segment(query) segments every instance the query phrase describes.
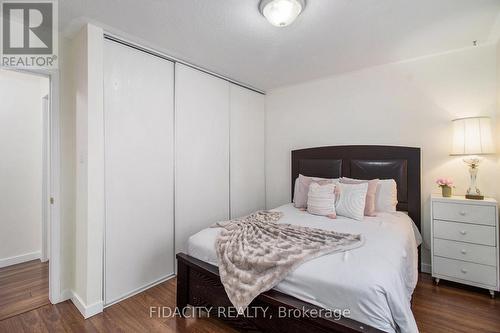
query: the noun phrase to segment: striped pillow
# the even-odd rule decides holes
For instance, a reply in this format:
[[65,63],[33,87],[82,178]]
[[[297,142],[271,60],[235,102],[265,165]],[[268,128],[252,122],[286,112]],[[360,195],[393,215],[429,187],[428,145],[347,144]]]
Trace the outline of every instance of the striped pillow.
[[337,183],[340,179],[329,179],[314,177],[310,177],[299,174],[299,177],[295,180],[294,193],[293,201],[295,208],[302,208],[306,209],[307,205],[309,187],[312,182],[317,182],[324,183],[322,182],[333,183]]
[[336,218],[335,201],[335,184],[331,183],[327,183],[319,184],[321,183],[312,182],[309,187],[307,203],[307,211],[311,214],[317,215],[326,216],[333,219]]

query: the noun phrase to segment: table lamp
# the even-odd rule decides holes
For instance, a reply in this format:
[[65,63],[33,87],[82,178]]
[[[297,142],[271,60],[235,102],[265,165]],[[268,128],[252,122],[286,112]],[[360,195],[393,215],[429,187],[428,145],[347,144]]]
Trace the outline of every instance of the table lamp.
[[470,186],[467,191],[466,198],[480,200],[484,199],[483,195],[477,187],[476,181],[479,165],[482,159],[478,155],[494,154],[495,152],[491,127],[491,119],[488,117],[467,117],[453,120],[453,138],[452,151],[450,155],[459,156],[467,156],[462,160],[469,166],[470,180]]

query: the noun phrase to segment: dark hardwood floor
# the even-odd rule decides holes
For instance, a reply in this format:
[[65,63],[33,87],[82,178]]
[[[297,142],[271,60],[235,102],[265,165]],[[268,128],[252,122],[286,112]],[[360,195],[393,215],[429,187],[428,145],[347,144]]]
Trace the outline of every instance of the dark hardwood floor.
[[[83,320],[77,309],[68,301],[55,305],[46,305],[26,313],[15,316],[0,322],[0,332],[235,332],[230,328],[214,318],[182,319],[177,317],[167,318],[150,317],[150,306],[175,307],[175,279],[172,279],[124,301],[105,309],[103,313],[95,316],[87,320]],[[433,285],[432,279],[426,274],[421,274],[420,280],[414,294],[413,309],[421,333],[452,332],[500,332],[500,300],[490,299],[488,292],[477,289],[466,288],[444,281],[437,287]]]
[[84,320],[74,305],[69,301],[54,305],[47,305],[34,310],[8,319],[0,322],[0,332],[114,332],[236,332],[216,319],[208,318],[192,319],[170,318],[150,318],[149,307],[175,307],[175,294],[176,286],[175,279],[170,280],[105,309],[103,313]]
[[430,275],[426,274],[421,274],[415,291],[412,310],[416,319],[419,329],[421,333],[441,332],[466,333],[489,333],[500,333],[500,299],[491,299],[488,290],[464,286],[443,280],[440,281],[439,286],[435,286]]
[[2,320],[37,308],[50,303],[48,296],[49,287],[48,272],[48,262],[43,263],[37,260],[27,262],[2,268],[0,268],[0,320]]

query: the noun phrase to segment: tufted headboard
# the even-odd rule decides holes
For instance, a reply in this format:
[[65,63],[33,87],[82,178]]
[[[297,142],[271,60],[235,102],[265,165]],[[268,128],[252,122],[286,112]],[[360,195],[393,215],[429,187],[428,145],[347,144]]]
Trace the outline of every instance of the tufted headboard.
[[295,181],[299,174],[324,178],[334,178],[347,177],[359,179],[393,179],[397,182],[398,198],[397,210],[406,211],[420,230],[421,226],[421,213],[420,148],[388,146],[355,145],[353,146],[334,146],[311,148],[292,151],[292,182],[292,200],[294,189]]

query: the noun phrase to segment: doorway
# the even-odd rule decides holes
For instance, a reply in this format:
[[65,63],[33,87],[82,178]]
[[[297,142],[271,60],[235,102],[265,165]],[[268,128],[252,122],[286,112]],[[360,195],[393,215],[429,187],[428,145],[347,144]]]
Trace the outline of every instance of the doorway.
[[2,159],[0,166],[0,320],[25,312],[49,303],[49,279],[51,207],[50,182],[50,149],[51,145],[50,88],[51,84],[49,76],[40,74],[0,69],[0,152]]

